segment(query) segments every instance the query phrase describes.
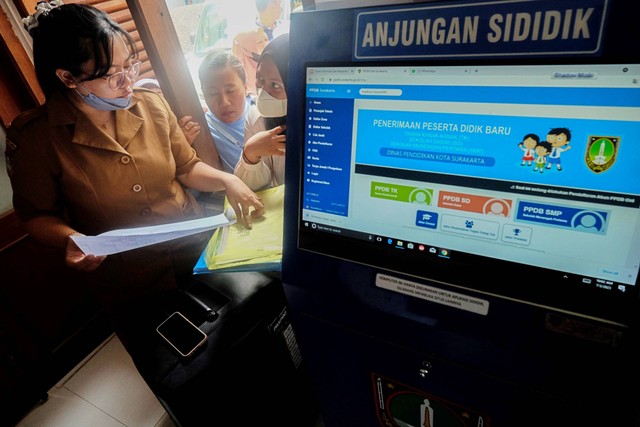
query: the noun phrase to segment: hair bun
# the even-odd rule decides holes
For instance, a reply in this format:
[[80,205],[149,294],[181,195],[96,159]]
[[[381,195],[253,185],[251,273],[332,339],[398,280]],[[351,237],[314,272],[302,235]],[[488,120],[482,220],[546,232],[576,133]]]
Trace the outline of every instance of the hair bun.
[[22,19],[23,24],[26,30],[30,32],[33,29],[37,28],[39,24],[39,19],[43,16],[47,16],[51,10],[64,4],[63,3],[62,0],[53,0],[50,2],[44,1],[46,0],[42,0],[37,3],[35,8],[37,12]]

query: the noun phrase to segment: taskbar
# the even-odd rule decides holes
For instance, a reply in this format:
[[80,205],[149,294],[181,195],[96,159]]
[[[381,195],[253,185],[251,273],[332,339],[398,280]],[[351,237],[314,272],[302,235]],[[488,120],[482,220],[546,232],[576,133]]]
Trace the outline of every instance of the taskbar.
[[373,244],[389,247],[394,249],[421,252],[431,255],[449,259],[451,256],[451,251],[447,248],[433,246],[424,243],[408,241],[386,236],[376,235],[342,228],[330,225],[309,221],[302,221],[302,227],[315,231],[331,233],[345,237],[357,239],[363,241],[367,241]]
[[[369,243],[378,247],[385,247],[395,250],[412,252],[416,255],[424,254],[424,256],[449,260],[454,259],[461,260],[467,257],[478,258],[484,258],[479,255],[468,254],[460,251],[453,251],[449,248],[436,246],[421,242],[408,241],[390,236],[376,235],[312,221],[301,220],[301,229],[313,232],[333,234],[345,238],[349,238]],[[545,269],[564,282],[612,292],[622,294],[635,290],[635,286],[597,277],[586,276],[554,270]]]

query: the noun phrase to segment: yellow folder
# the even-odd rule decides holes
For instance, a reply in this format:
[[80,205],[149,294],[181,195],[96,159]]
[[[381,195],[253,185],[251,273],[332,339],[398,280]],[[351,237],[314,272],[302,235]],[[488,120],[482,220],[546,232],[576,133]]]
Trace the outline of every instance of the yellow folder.
[[[283,224],[284,185],[256,192],[261,199],[265,207],[264,216],[252,219],[253,229],[248,229],[240,222],[225,226],[216,229],[195,268],[193,273],[201,273],[224,270],[225,271],[280,270],[282,256]],[[225,198],[225,212],[228,216],[233,215],[233,211]]]

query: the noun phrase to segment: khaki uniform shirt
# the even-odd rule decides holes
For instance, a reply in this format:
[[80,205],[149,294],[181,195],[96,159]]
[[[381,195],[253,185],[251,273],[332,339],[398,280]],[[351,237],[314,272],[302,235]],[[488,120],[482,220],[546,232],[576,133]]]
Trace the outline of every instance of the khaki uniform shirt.
[[[113,229],[143,226],[174,222],[202,216],[203,211],[190,192],[182,187],[175,177],[191,169],[199,160],[178,126],[176,118],[162,96],[145,89],[135,89],[130,109],[116,111],[116,141],[104,133],[60,94],[53,95],[43,107],[21,114],[7,131],[7,148],[9,173],[14,193],[13,202],[16,213],[24,221],[43,215],[51,215],[63,218],[78,231],[88,235],[95,235]],[[195,236],[109,256],[96,271],[86,275],[94,282],[99,296],[105,305],[137,298],[155,290],[175,287],[178,280],[189,276],[200,252],[206,244],[208,235]]]
[[13,205],[18,216],[24,221],[43,215],[66,216],[70,225],[80,232],[91,235],[118,228],[152,225],[178,221],[202,215],[201,208],[189,192],[176,180],[176,176],[186,172],[199,160],[179,128],[175,117],[164,98],[148,90],[136,88],[130,109],[116,111],[117,141],[108,136],[60,95],[54,95],[45,106],[19,116],[9,129],[7,139],[18,147],[9,157],[10,176],[14,194]]

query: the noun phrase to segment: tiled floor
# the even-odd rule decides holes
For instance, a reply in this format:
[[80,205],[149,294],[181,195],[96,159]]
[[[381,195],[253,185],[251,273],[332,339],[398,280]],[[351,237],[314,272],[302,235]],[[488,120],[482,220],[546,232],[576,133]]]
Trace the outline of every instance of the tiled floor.
[[48,400],[35,408],[15,426],[17,427],[175,427],[175,425],[159,402],[138,373],[131,359],[116,336],[112,336],[100,347],[50,390]]
[[[138,373],[130,357],[126,352],[119,339],[114,335],[108,339],[88,357],[49,391],[49,399],[44,403],[36,407],[15,426],[17,427],[175,427],[174,423]],[[325,427],[319,417],[314,427]]]

